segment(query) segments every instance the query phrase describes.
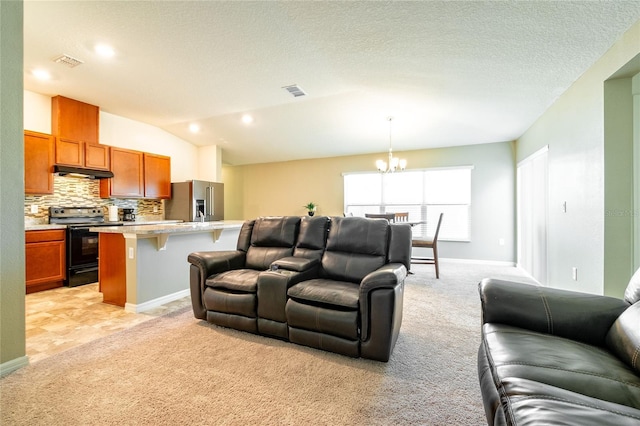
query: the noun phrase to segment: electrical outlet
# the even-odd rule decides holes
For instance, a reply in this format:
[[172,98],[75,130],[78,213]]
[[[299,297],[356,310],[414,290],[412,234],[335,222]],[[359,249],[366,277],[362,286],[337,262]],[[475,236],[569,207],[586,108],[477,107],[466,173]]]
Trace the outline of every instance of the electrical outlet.
[[500,238],[499,240],[499,244],[500,246],[504,246],[505,245],[505,241],[504,238]]
[[153,213],[158,213],[158,206],[153,206]]
[[30,209],[31,214],[37,214],[38,212],[38,205],[32,205],[31,204]]
[[578,277],[577,279],[577,267],[573,267],[572,270],[572,277],[574,281],[577,281]]

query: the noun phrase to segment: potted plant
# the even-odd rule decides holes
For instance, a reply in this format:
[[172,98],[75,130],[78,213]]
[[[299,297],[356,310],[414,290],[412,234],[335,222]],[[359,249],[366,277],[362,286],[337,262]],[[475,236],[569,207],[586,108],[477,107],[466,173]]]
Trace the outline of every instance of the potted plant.
[[317,206],[315,203],[311,202],[310,202],[304,206],[303,207],[307,209],[308,213],[309,216],[313,216],[315,213]]

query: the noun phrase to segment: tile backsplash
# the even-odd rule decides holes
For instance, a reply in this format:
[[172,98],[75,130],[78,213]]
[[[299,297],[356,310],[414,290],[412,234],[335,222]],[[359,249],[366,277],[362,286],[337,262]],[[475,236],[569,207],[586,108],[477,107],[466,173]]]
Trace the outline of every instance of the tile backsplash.
[[[128,199],[100,198],[99,180],[54,175],[54,194],[46,195],[25,195],[24,213],[25,217],[25,223],[32,224],[48,223],[49,217],[49,206],[103,207],[105,216],[108,217],[108,207],[115,205],[120,209],[125,208],[134,208],[137,220],[162,220],[164,216],[164,204],[162,200],[146,199]],[[31,213],[31,205],[38,205],[38,213]]]

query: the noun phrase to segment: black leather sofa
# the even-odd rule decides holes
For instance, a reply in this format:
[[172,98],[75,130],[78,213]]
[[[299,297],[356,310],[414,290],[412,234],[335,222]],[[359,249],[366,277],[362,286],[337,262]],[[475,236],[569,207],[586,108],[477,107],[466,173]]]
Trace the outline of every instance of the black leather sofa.
[[408,224],[390,224],[384,219],[314,216],[310,217],[262,217],[243,223],[235,251],[194,252],[189,255],[191,300],[195,317],[218,325],[283,339],[296,343],[353,357],[361,357],[388,362],[398,336],[402,318],[404,281],[410,265],[411,243],[411,230]]
[[483,280],[479,285],[482,308],[482,340],[478,353],[478,374],[487,421],[491,425],[640,425],[640,273],[636,273],[626,289],[624,300],[615,298],[492,279]]

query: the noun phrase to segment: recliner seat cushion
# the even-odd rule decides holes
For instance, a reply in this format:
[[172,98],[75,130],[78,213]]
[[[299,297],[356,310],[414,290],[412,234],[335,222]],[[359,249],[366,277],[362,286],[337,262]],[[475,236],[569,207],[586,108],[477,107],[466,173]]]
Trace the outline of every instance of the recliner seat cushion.
[[566,398],[575,392],[575,401],[569,402],[579,404],[581,394],[591,398],[640,409],[640,377],[628,366],[605,349],[565,338],[495,323],[483,324],[483,336],[485,349],[489,354],[490,369],[501,395],[518,394],[515,390],[508,387],[513,385],[514,378],[547,384],[549,393],[544,395],[545,399]]
[[257,284],[258,276],[260,272],[252,269],[237,269],[224,272],[211,277],[207,278],[205,282],[206,286],[219,289],[224,289],[236,292],[255,293],[257,289]]
[[302,302],[310,302],[317,305],[330,305],[338,308],[342,308],[354,310],[358,309],[359,303],[359,285],[353,283],[336,281],[324,279],[315,279],[304,281],[291,287],[288,291],[288,296]]

